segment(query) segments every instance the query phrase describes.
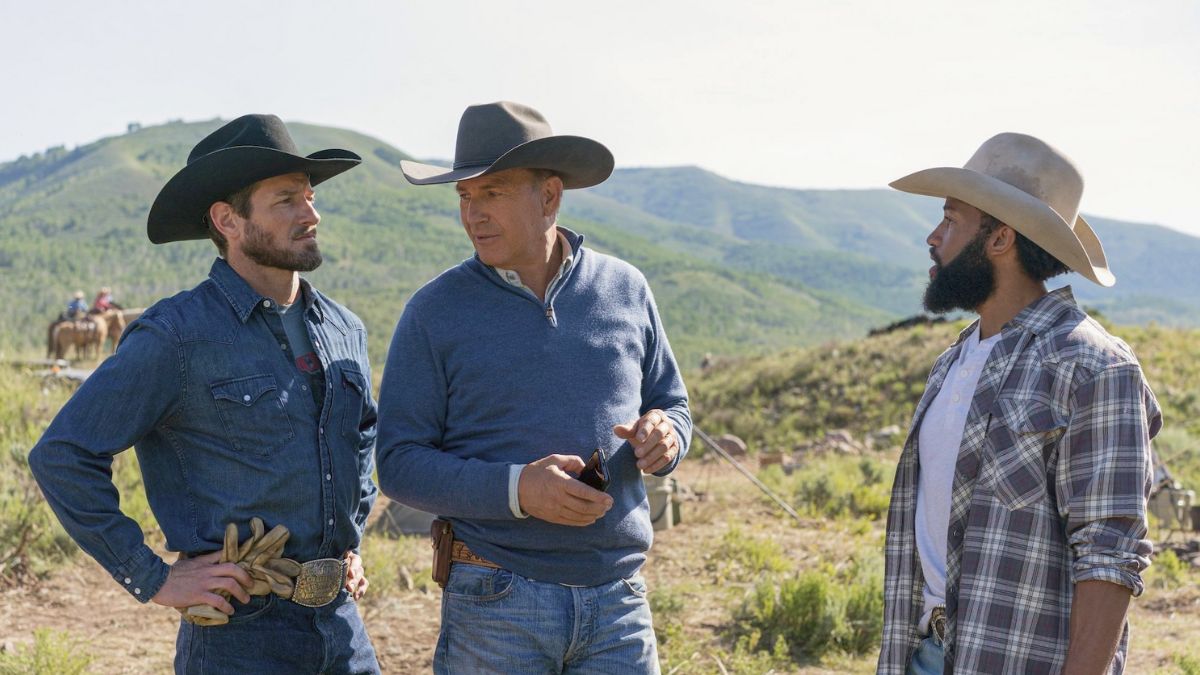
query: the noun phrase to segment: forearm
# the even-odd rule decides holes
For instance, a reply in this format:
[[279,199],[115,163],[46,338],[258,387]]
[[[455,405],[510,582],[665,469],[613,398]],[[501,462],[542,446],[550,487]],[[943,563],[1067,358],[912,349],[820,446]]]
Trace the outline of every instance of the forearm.
[[1063,675],[1087,675],[1107,673],[1124,628],[1126,615],[1132,593],[1130,589],[1120,585],[1103,581],[1081,581],[1075,585],[1071,610],[1068,654]]

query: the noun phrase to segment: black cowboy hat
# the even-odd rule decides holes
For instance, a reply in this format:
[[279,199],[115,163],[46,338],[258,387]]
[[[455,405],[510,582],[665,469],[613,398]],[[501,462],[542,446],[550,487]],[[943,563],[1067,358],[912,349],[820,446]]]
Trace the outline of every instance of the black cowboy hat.
[[264,179],[291,173],[306,173],[314,186],[359,164],[362,158],[346,149],[326,149],[302,157],[281,119],[273,115],[250,114],[240,117],[226,124],[200,141],[189,155],[186,166],[171,178],[157,196],[149,212],[147,231],[150,240],[157,244],[177,241],[209,238],[204,218],[212,203],[223,200],[235,192]]
[[565,188],[586,188],[600,183],[608,178],[614,167],[613,155],[605,146],[588,138],[566,135],[553,135],[549,123],[539,112],[525,105],[503,101],[494,103],[467,107],[460,120],[453,169],[405,160],[401,160],[401,168],[408,182],[419,185],[453,182],[513,168],[545,169],[555,171],[561,178]]

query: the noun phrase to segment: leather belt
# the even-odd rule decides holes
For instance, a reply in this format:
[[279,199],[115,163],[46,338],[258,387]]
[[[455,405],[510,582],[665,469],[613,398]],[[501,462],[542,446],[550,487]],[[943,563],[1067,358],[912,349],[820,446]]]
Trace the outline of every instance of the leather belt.
[[451,561],[458,562],[480,566],[495,569],[501,569],[500,566],[473,553],[466,544],[466,543],[460,540],[454,540],[451,552]]

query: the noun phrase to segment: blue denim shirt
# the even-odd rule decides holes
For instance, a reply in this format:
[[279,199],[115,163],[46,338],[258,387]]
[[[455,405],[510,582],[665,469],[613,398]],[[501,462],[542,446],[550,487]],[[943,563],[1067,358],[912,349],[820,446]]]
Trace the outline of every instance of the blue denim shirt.
[[121,512],[111,476],[112,456],[135,446],[149,504],[165,536],[168,549],[193,554],[220,549],[226,522],[237,523],[245,539],[251,517],[260,516],[269,528],[282,523],[292,532],[283,555],[302,561],[322,557],[338,557],[357,547],[377,490],[373,482],[376,405],[371,395],[365,329],[358,317],[301,281],[305,321],[324,372],[325,394],[314,399],[309,377],[296,367],[279,315],[223,259],[216,260],[205,282],[151,307],[131,325],[115,355],[106,360],[60,411],[30,455],[30,465],[47,499],[69,534],[136,598],[144,603],[158,592],[170,568],[145,544],[140,526]]

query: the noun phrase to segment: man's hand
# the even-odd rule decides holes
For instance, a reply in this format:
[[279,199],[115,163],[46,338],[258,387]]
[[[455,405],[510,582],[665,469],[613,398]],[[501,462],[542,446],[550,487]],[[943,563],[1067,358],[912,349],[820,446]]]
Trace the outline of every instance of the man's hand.
[[524,466],[521,472],[518,485],[518,498],[521,509],[535,518],[557,524],[582,527],[593,523],[610,509],[613,502],[611,497],[580,482],[566,472],[578,473],[584,469],[585,463],[580,457],[572,455],[550,455]]
[[347,563],[346,578],[344,588],[356,601],[363,597],[369,585],[369,581],[366,577],[361,557],[353,551],[348,551],[345,556]]
[[638,459],[637,466],[642,472],[651,474],[669,465],[679,453],[679,442],[672,423],[662,410],[654,409],[649,411],[632,423],[614,426],[613,430],[616,436],[630,442]]
[[234,611],[232,604],[215,591],[224,590],[243,604],[249,602],[250,596],[246,589],[253,585],[253,581],[247,572],[234,563],[218,563],[222,552],[218,551],[193,558],[179,560],[172,565],[165,583],[151,599],[155,604],[182,609],[197,605],[208,605],[227,615],[232,615]]

